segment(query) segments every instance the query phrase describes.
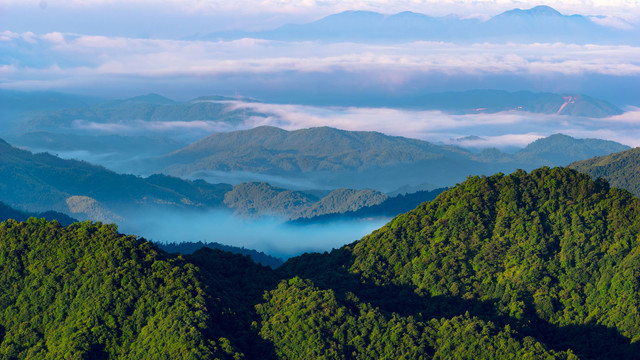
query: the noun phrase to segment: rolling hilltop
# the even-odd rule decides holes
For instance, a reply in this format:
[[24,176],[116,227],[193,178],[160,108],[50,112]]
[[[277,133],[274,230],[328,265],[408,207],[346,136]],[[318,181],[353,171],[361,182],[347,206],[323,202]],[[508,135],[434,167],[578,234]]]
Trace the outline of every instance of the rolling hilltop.
[[170,256],[144,240],[118,234],[114,226],[80,223],[65,227],[39,219],[20,224],[12,221],[0,224],[0,265],[4,269],[0,284],[0,301],[7,310],[0,315],[0,355],[27,359],[49,357],[105,358],[152,358],[159,356],[206,359],[256,358],[273,359],[310,358],[433,358],[631,359],[637,356],[640,333],[640,293],[637,282],[640,223],[640,201],[624,190],[610,188],[605,180],[596,181],[571,169],[544,168],[528,173],[499,174],[489,177],[472,177],[358,241],[326,254],[308,254],[293,258],[276,271],[252,263],[248,258],[206,248],[185,256]]

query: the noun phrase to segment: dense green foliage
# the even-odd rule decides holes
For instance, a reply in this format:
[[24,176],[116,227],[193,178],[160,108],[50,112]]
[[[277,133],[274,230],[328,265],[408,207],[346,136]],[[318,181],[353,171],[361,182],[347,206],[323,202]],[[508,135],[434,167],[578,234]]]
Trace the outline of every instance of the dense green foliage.
[[362,302],[351,293],[340,301],[333,290],[322,290],[314,286],[312,282],[295,277],[282,283],[265,297],[266,302],[257,306],[257,311],[262,317],[260,335],[273,342],[277,356],[284,359],[444,359],[452,358],[479,359],[510,358],[551,359],[573,359],[571,353],[551,353],[541,344],[531,338],[517,340],[508,325],[501,328],[466,314],[450,318],[423,320],[421,315],[405,317],[395,313],[386,313],[368,303]]
[[527,174],[521,171],[505,176],[501,174],[490,177],[473,177],[408,213],[400,216],[362,240],[322,258],[304,257],[291,260],[284,267],[326,283],[353,282],[401,288],[418,312],[440,312],[433,299],[444,299],[455,304],[448,310],[473,308],[476,313],[492,320],[509,324],[523,334],[529,334],[558,350],[571,348],[584,358],[632,356],[640,336],[639,248],[640,220],[640,203],[626,191],[611,189],[605,181],[593,181],[588,176],[571,170],[542,168]]
[[604,156],[598,157],[569,164],[570,167],[590,175],[593,179],[602,178],[606,179],[613,187],[625,189],[633,193],[636,197],[640,197],[640,148],[634,148],[629,150]]
[[36,358],[153,358],[374,359],[636,359],[640,351],[640,201],[624,190],[609,188],[608,183],[568,169],[542,168],[528,174],[523,171],[486,177],[472,177],[412,211],[394,218],[390,223],[361,240],[326,254],[307,254],[291,259],[276,270],[253,263],[249,257],[205,248],[184,257],[171,257],[144,240],[118,234],[114,226],[78,222],[64,229],[59,224],[33,219],[25,223],[7,222],[0,225],[0,288],[0,354],[5,357]]
[[197,275],[199,269],[179,258],[167,259],[151,243],[117,233],[115,226],[87,223],[77,223],[63,229],[57,222],[31,219],[27,222],[17,223],[11,220],[0,224],[0,269],[0,324],[1,328],[0,357],[10,359],[90,359],[113,358],[186,359],[212,358],[216,353],[232,352],[212,331],[212,315]]

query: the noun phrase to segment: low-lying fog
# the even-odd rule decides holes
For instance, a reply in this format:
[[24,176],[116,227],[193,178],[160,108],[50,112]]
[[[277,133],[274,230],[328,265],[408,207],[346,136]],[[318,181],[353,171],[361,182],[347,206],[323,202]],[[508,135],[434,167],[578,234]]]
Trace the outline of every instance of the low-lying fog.
[[246,219],[235,216],[225,210],[216,210],[205,212],[153,210],[142,213],[125,214],[128,223],[119,225],[119,230],[124,233],[137,235],[156,242],[214,242],[261,251],[276,257],[287,258],[306,252],[322,252],[337,248],[359,239],[384,225],[391,219],[383,218],[360,220],[343,220],[311,225],[293,225],[274,218],[256,219]]

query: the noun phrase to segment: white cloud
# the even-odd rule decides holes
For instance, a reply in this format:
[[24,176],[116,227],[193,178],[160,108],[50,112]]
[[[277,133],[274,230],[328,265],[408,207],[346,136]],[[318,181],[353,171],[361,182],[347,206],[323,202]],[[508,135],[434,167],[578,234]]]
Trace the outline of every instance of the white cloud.
[[471,135],[479,136],[485,139],[483,147],[522,147],[536,139],[560,132],[578,138],[597,138],[613,140],[631,146],[640,146],[640,110],[630,111],[623,114],[602,119],[581,118],[556,115],[535,114],[523,112],[507,112],[487,114],[452,115],[437,111],[416,111],[382,108],[356,108],[322,107],[235,102],[231,109],[246,108],[272,115],[268,117],[258,117],[250,119],[243,126],[250,127],[265,125],[275,126],[289,130],[322,126],[328,126],[351,131],[378,131],[386,134],[420,139],[435,142],[456,143],[453,139]]
[[[168,76],[174,75],[195,76],[234,73],[256,73],[297,72],[301,73],[368,72],[378,75],[382,83],[400,84],[413,73],[464,74],[558,74],[562,75],[593,74],[620,76],[635,76],[640,74],[640,47],[626,46],[554,44],[486,44],[460,45],[438,42],[418,42],[385,46],[349,43],[325,44],[310,42],[287,42],[246,39],[224,42],[164,40],[49,33],[41,36],[25,32],[18,37],[5,31],[2,35],[4,46],[19,47],[18,41],[33,43],[40,51],[14,54],[11,63],[21,70],[16,76],[25,79],[43,75],[48,70],[42,67],[42,53],[47,54],[47,60],[59,66],[68,76],[93,75]],[[58,73],[58,68],[46,65]]]

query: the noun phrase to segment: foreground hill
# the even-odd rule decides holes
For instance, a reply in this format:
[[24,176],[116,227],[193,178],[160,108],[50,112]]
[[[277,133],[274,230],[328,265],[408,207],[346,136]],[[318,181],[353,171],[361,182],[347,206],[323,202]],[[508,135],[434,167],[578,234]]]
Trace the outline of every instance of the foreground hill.
[[[362,300],[368,299],[381,308],[417,317],[469,313],[496,324],[509,324],[509,328],[525,336],[531,336],[551,349],[564,350],[569,348],[582,358],[632,358],[637,355],[640,332],[640,294],[637,281],[640,226],[640,202],[624,190],[610,189],[605,180],[593,181],[586,175],[571,170],[542,168],[529,174],[521,171],[505,176],[500,174],[490,177],[473,177],[408,213],[397,217],[384,227],[359,241],[327,255],[309,255],[291,259],[283,268],[313,280],[316,284],[305,286],[310,292],[315,286],[343,292],[359,288],[354,294]],[[272,338],[284,349],[292,348],[279,341],[275,331]],[[287,329],[298,329],[295,323],[287,325]],[[284,311],[291,306],[282,304],[278,309]]]
[[37,359],[50,358],[97,359],[147,358],[202,359],[224,356],[227,351],[233,354],[233,350],[225,345],[228,340],[218,337],[214,328],[215,303],[206,301],[203,284],[197,277],[199,270],[182,258],[170,259],[150,243],[117,233],[114,226],[83,223],[63,228],[58,224],[33,219],[25,223],[7,222],[0,224],[0,264],[4,270],[0,279],[0,300],[3,310],[0,314],[0,352],[3,358]]
[[640,148],[634,148],[629,150],[608,155],[580,161],[569,164],[568,166],[589,175],[594,178],[603,178],[609,181],[613,186],[625,189],[633,193],[635,196],[640,197]]
[[154,358],[159,354],[173,358],[242,358],[287,359],[297,358],[358,359],[386,358],[465,359],[637,359],[640,336],[640,294],[637,276],[639,272],[640,201],[624,190],[610,189],[605,180],[596,181],[571,169],[545,168],[527,172],[471,178],[354,243],[326,254],[309,254],[293,258],[276,271],[254,264],[245,257],[205,248],[189,256],[172,258],[145,241],[117,234],[114,227],[84,223],[62,228],[56,223],[32,220],[26,223],[5,222],[0,227],[1,302],[5,310],[0,316],[0,351],[3,357]]

